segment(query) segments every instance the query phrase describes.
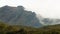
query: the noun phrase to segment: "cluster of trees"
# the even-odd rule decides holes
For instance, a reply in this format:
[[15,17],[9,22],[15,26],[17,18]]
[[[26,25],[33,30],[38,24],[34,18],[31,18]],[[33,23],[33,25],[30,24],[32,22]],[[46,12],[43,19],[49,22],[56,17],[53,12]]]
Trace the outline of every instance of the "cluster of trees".
[[60,26],[59,25],[49,26],[47,28],[47,26],[39,28],[30,27],[24,26],[11,25],[5,24],[7,23],[0,22],[0,34],[60,34],[60,27],[59,29]]

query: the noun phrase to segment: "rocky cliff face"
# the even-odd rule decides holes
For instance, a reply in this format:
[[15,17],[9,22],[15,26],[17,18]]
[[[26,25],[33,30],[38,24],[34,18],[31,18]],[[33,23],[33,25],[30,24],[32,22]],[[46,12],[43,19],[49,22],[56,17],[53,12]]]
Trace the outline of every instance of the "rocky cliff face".
[[29,26],[38,27],[42,26],[42,25],[37,18],[35,12],[24,10],[25,8],[23,6],[13,7],[7,6],[3,6],[5,7],[0,7],[0,20],[5,22],[11,25],[20,25]]

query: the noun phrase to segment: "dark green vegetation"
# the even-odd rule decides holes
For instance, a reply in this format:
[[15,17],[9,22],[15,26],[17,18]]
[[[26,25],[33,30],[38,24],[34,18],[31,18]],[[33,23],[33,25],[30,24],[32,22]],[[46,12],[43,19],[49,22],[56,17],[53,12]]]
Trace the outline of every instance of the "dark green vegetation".
[[60,34],[60,25],[52,25],[39,28],[30,27],[24,26],[20,26],[14,25],[12,26],[2,22],[0,22],[0,34]]

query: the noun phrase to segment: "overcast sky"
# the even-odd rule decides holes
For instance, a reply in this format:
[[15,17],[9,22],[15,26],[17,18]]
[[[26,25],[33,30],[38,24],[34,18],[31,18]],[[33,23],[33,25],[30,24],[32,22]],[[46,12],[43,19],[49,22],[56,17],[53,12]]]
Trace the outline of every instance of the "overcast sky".
[[3,5],[15,6],[22,5],[23,6],[28,10],[34,11],[35,12],[38,14],[39,14],[44,17],[55,18],[60,18],[60,0],[0,0],[0,7],[5,6]]

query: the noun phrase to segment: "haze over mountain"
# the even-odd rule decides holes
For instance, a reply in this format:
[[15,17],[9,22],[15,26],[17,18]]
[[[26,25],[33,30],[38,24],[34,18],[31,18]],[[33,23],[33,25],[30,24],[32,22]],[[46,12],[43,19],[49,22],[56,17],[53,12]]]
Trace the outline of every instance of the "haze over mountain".
[[53,25],[60,24],[60,19],[52,18],[47,18],[43,17],[39,14],[38,13],[37,18],[39,18],[40,23],[44,25]]

